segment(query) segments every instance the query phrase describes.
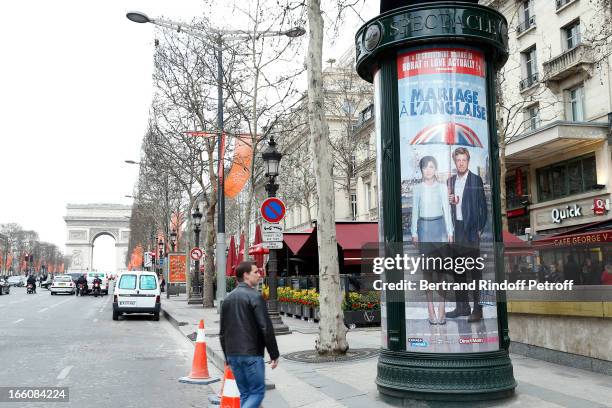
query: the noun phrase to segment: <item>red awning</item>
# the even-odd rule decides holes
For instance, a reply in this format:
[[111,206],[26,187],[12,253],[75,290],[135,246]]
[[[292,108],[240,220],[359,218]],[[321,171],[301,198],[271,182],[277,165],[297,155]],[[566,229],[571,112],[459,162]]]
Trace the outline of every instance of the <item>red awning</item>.
[[294,255],[297,255],[308,239],[312,233],[312,229],[308,230],[310,231],[296,233],[288,232],[283,234],[283,240],[284,242]]
[[338,244],[342,247],[345,265],[358,265],[364,262],[363,247],[369,244],[376,244],[378,241],[378,222],[336,222],[336,234]]
[[527,256],[535,254],[534,250],[529,242],[523,240],[511,233],[507,231],[502,231],[502,234],[504,246],[504,255]]

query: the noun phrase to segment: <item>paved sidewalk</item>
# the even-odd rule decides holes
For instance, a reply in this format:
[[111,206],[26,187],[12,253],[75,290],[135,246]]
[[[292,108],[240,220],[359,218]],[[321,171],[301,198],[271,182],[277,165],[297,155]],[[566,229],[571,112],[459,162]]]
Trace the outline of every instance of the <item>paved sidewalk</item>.
[[[275,384],[275,389],[267,391],[264,408],[294,408],[298,407],[319,408],[364,408],[393,406],[381,401],[375,384],[377,359],[373,358],[352,362],[313,364],[295,362],[282,358],[276,370],[266,370],[266,379]],[[547,408],[560,407],[581,408],[612,407],[612,377],[549,363],[515,354],[511,354],[516,379],[518,383],[515,397],[499,402],[470,403],[466,404],[415,401],[412,407],[528,407]],[[222,370],[224,361],[218,337],[219,329],[219,316],[215,309],[204,309],[198,305],[187,305],[185,295],[162,300],[162,308],[167,319],[187,337],[195,332],[200,319],[204,319],[209,362]],[[317,331],[317,324],[283,316],[283,320],[293,330],[293,334],[276,337],[282,355],[293,352],[313,349]],[[351,348],[380,348],[380,331],[375,329],[354,329],[347,334]],[[219,383],[212,385],[217,392]]]

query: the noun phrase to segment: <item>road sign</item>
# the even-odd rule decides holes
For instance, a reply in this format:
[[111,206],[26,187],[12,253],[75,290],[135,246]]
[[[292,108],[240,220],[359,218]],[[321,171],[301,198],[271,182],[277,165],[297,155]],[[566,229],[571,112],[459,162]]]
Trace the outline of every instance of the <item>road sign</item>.
[[263,242],[263,247],[269,249],[282,249],[283,247],[283,242]]
[[284,218],[286,209],[284,203],[279,199],[275,197],[271,197],[266,199],[262,204],[260,209],[263,219],[271,223],[276,223],[280,221]]
[[284,228],[282,224],[276,223],[269,223],[266,222],[262,223],[262,233],[264,234],[274,232],[279,233],[283,233],[284,232]]
[[265,232],[263,233],[262,234],[263,242],[282,242],[283,240],[283,233],[275,232]]
[[198,247],[194,247],[190,252],[190,256],[192,260],[196,261],[201,259],[203,254],[203,253],[202,249]]

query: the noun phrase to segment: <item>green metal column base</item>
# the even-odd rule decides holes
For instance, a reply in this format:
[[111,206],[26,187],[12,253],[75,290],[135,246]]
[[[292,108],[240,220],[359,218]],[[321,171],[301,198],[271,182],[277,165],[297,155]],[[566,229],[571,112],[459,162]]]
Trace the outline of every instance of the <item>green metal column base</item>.
[[414,353],[382,349],[378,362],[376,383],[381,396],[392,402],[401,402],[397,400],[415,400],[464,401],[487,400],[505,398],[513,395],[516,384],[513,375],[513,370],[508,352],[503,350],[493,352],[452,354]]

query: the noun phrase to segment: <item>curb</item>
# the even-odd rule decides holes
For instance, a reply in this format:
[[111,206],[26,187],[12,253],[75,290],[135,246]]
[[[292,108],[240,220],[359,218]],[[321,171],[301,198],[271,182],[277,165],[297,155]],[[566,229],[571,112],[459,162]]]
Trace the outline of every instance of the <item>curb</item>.
[[[222,372],[224,372],[225,368],[225,359],[222,353],[219,353],[211,348],[207,342],[206,346],[208,359],[216,368]],[[170,322],[172,326],[176,328],[179,332],[181,334],[189,339],[192,344],[194,342],[186,336],[180,329],[181,323],[168,312],[162,308],[162,313],[164,317]],[[275,384],[266,379],[266,390],[270,390],[275,389]]]

